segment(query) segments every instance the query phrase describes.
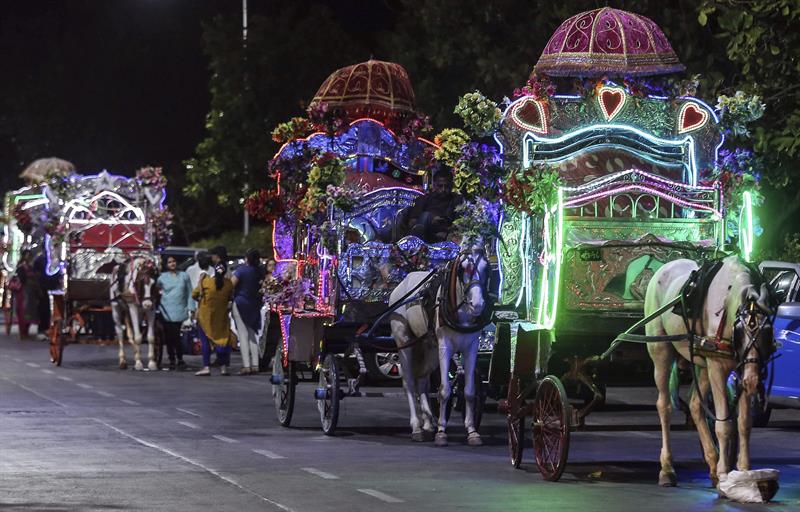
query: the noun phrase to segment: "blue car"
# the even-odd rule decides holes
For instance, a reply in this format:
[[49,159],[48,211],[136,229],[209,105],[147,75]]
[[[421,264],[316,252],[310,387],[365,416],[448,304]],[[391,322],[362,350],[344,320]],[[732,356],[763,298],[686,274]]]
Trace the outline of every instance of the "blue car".
[[759,267],[773,287],[781,303],[778,309],[773,327],[775,339],[778,345],[778,357],[774,364],[773,384],[769,404],[783,407],[800,408],[800,264],[772,261],[765,261]]

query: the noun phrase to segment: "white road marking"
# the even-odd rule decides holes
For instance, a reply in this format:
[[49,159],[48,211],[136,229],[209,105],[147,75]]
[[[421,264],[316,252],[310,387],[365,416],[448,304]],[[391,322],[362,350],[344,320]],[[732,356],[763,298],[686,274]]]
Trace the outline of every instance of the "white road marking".
[[357,491],[371,496],[388,503],[401,503],[405,501],[379,491],[371,489],[357,489]]
[[335,479],[339,479],[339,477],[330,473],[325,472],[311,467],[304,467],[299,469],[324,479],[332,480]]
[[132,400],[124,399],[119,399],[124,403],[125,403],[129,405],[136,406],[140,405],[141,404],[137,402]]
[[31,362],[26,362],[25,364],[28,366],[35,368],[39,368],[40,366],[41,365]]
[[238,443],[238,441],[229,437],[221,435],[213,435],[212,437],[218,440],[228,443]]
[[41,398],[51,402],[63,408],[67,408],[67,406],[61,402],[50,397],[42,394],[26,386],[13,381],[7,378],[3,377],[3,379]]
[[285,457],[268,450],[264,450],[255,449],[251,450],[256,453],[264,456],[271,459],[284,459]]
[[63,376],[58,376],[57,378],[61,380],[71,382],[73,379],[69,377]]
[[178,421],[177,423],[181,425],[185,426],[192,429],[200,429],[201,427],[193,423],[184,421]]
[[278,508],[287,512],[296,512],[289,507],[268,498],[240,484],[231,478],[224,475],[219,472],[204,465],[196,461],[183,456],[169,449],[162,447],[157,444],[141,439],[99,419],[93,418],[91,419],[118,433],[144,446],[151,448],[178,459],[186,463],[202,469],[207,472],[239,489],[259,498],[268,503]]
[[96,391],[96,393],[102,396],[107,397],[114,397],[115,395],[111,393],[104,391]]
[[201,415],[197,413],[190,410],[180,408],[177,408],[175,409],[186,414],[188,414],[197,417],[201,417]]
[[46,374],[53,374],[55,373],[51,370],[47,369],[42,369],[41,371]]
[[18,358],[17,359],[16,357],[12,359],[16,362],[22,362],[22,359]]
[[92,389],[93,387],[93,386],[83,383],[79,383],[76,385],[84,389]]

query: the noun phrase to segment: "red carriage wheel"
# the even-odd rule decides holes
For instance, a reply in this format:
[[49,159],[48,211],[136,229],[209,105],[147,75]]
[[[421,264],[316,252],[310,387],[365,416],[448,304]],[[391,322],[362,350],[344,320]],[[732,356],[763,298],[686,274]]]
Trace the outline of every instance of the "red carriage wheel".
[[517,417],[510,414],[507,417],[509,448],[511,464],[515,469],[519,468],[522,460],[524,444],[524,417]]
[[533,442],[538,467],[544,479],[550,481],[555,481],[559,480],[565,468],[569,448],[570,428],[569,408],[565,390],[559,379],[553,376],[547,376],[540,382],[536,395],[533,411]]

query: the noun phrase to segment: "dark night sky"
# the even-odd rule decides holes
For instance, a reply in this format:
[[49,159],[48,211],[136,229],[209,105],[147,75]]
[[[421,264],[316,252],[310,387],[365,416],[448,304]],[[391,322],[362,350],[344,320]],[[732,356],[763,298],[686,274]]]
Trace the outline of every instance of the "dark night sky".
[[[0,189],[19,186],[16,176],[31,157],[58,156],[74,162],[80,172],[91,173],[104,168],[126,174],[145,164],[173,166],[192,155],[195,146],[203,137],[203,123],[209,104],[207,59],[203,53],[201,22],[219,14],[241,19],[241,0],[0,0],[3,12],[0,23]],[[387,11],[385,2],[329,1],[345,29],[353,33],[364,33],[365,23],[374,31]],[[19,152],[11,140],[31,131],[43,134],[40,140]],[[265,0],[248,0],[251,16],[281,4]],[[8,111],[14,112],[21,121],[9,121]]]

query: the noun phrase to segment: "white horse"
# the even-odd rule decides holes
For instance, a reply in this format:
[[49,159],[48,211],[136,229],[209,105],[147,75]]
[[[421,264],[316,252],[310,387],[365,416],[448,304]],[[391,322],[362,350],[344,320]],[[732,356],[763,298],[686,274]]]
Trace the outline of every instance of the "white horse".
[[141,357],[141,345],[143,337],[141,326],[144,319],[147,326],[148,358],[148,369],[152,371],[157,369],[155,346],[155,320],[157,296],[155,269],[148,258],[139,256],[117,266],[112,273],[111,301],[113,318],[119,346],[119,369],[127,369],[124,348],[125,336],[134,349],[135,370],[140,371],[144,369]]
[[[738,260],[735,255],[723,260],[723,264],[711,282],[700,315],[693,311],[694,319],[689,321],[698,336],[720,346],[732,345],[733,357],[694,354],[694,364],[698,366],[697,383],[700,393],[693,392],[690,402],[690,410],[699,434],[705,460],[709,467],[711,480],[715,486],[727,477],[731,462],[728,455],[732,432],[726,389],[728,378],[734,369],[740,373],[743,390],[738,402],[738,451],[737,468],[741,471],[750,470],[749,442],[752,420],[749,409],[750,400],[757,392],[761,378],[761,370],[774,349],[770,319],[768,289],[763,283],[758,290],[749,269]],[[671,369],[678,355],[690,360],[689,341],[648,343],[648,350],[655,366],[654,375],[658,393],[657,406],[662,432],[659,484],[663,486],[676,486],[677,480],[673,466],[670,444],[670,418],[672,411],[669,384]],[[667,263],[655,273],[647,288],[644,315],[649,315],[678,295],[691,273],[699,268],[694,261],[683,259]],[[647,336],[687,334],[687,325],[683,318],[669,310],[646,325]],[[720,449],[718,453],[704,416],[703,401],[707,395],[709,387],[713,396],[716,433]]]
[[[475,371],[480,330],[483,326],[476,323],[483,313],[486,305],[485,295],[488,278],[488,263],[483,247],[474,246],[461,254],[450,264],[436,293],[438,307],[427,311],[420,301],[398,307],[390,317],[391,331],[399,351],[403,382],[410,409],[410,423],[413,441],[423,441],[433,436],[433,417],[427,397],[429,377],[438,364],[441,377],[439,393],[439,421],[435,439],[438,446],[447,446],[446,413],[451,391],[449,375],[450,363],[455,353],[462,353],[465,381],[464,392],[466,405],[465,422],[468,444],[475,446],[483,444],[474,424]],[[390,305],[416,294],[413,290],[431,274],[427,272],[411,272],[390,294]],[[423,418],[422,425],[416,411],[417,396]],[[439,346],[432,344],[434,331]]]

